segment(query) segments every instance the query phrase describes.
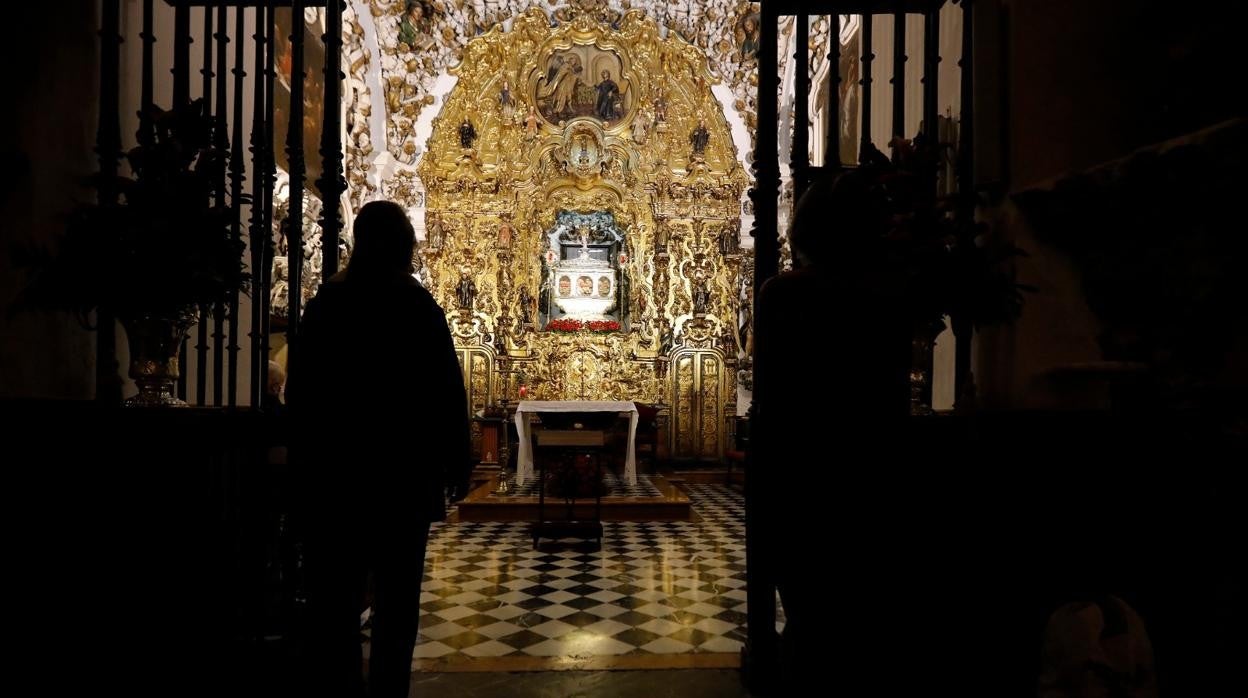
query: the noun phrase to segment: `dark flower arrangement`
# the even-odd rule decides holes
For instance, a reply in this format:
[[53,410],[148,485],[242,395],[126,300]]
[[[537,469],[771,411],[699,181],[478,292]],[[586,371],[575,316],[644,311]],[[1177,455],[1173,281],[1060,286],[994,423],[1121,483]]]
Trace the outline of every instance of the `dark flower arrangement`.
[[154,107],[145,115],[143,143],[124,154],[134,177],[118,176],[111,181],[94,180],[100,191],[116,191],[121,200],[81,206],[70,218],[67,232],[55,255],[31,255],[37,271],[27,299],[42,306],[72,311],[84,319],[96,308],[106,308],[121,318],[149,315],[174,316],[192,309],[210,309],[214,303],[226,301],[233,290],[247,292],[250,277],[243,263],[244,243],[231,234],[231,211],[218,191],[227,156],[214,137],[215,120],[207,113],[201,99],[167,111]]
[[578,454],[549,470],[546,475],[547,493],[551,496],[565,499],[598,497],[606,494],[606,486],[599,474],[591,457],[585,454]]
[[568,318],[550,320],[545,327],[546,331],[560,333],[575,333],[582,332],[605,333],[617,332],[620,328],[620,323],[612,320],[598,320],[584,321]]

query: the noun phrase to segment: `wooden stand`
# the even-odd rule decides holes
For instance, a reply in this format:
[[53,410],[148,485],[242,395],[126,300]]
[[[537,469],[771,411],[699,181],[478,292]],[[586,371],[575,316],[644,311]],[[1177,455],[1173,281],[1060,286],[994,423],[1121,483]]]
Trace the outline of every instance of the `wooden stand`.
[[[551,539],[573,537],[593,540],[599,548],[603,534],[602,517],[602,470],[603,448],[607,442],[605,432],[601,430],[574,430],[541,430],[534,433],[539,490],[537,518],[531,529],[534,548],[538,547],[541,537]],[[594,487],[595,505],[592,518],[575,519],[575,503],[578,498],[575,490],[565,495],[566,513],[564,519],[548,519],[546,509],[547,463],[555,460],[563,467],[575,469],[577,456],[584,456],[593,461],[595,474]]]

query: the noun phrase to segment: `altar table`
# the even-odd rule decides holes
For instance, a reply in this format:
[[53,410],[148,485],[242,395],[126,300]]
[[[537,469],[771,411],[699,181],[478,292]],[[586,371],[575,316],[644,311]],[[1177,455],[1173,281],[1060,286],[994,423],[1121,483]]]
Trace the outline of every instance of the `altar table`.
[[516,409],[515,420],[518,436],[517,471],[517,484],[523,483],[534,477],[534,467],[531,429],[529,415],[536,413],[606,412],[629,413],[629,429],[625,465],[624,480],[631,485],[636,485],[635,435],[638,423],[638,410],[633,402],[623,401],[573,401],[520,401]]

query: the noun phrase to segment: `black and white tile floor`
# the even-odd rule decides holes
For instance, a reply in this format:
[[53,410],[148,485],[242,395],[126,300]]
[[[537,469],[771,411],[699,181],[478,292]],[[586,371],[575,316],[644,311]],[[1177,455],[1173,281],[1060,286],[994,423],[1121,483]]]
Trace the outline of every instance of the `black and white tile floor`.
[[419,659],[461,660],[513,656],[581,658],[618,655],[737,652],[742,645],[746,618],[744,512],[742,496],[720,485],[692,485],[687,488],[702,521],[662,523],[606,522],[601,551],[566,540],[534,551],[526,522],[441,523],[431,532],[422,595],[421,635],[414,656]]

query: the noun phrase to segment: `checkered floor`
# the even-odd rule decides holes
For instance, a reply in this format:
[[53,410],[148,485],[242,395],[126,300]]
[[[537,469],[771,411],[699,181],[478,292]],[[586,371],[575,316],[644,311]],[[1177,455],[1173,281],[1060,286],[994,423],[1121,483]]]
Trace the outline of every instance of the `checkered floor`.
[[[649,475],[638,475],[636,484],[630,485],[615,474],[610,472],[604,472],[603,479],[606,489],[603,497],[662,497],[661,493],[652,483]],[[508,494],[502,495],[493,492],[490,497],[537,497],[539,493],[536,478],[531,478],[522,485],[517,486],[514,473],[507,474],[509,489]]]
[[606,522],[602,550],[593,550],[566,540],[533,551],[527,523],[482,522],[437,525],[431,534],[422,599],[421,635],[414,655],[418,658],[460,659],[513,656],[586,658],[611,655],[737,652],[745,637],[745,562],[743,501],[740,495],[720,485],[694,485],[687,488],[702,521],[663,523]]

